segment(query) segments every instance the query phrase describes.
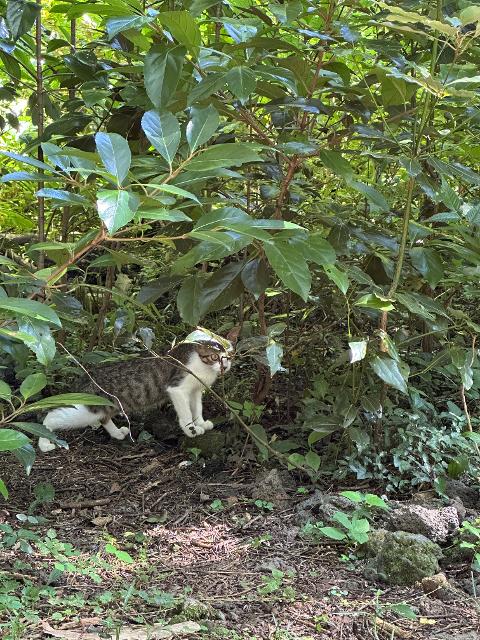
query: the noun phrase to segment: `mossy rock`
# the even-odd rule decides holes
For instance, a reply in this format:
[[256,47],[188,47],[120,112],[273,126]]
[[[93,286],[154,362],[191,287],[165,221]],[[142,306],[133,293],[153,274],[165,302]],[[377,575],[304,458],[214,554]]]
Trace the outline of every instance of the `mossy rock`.
[[210,605],[188,596],[181,604],[178,610],[178,613],[171,618],[170,622],[177,623],[187,621],[198,621],[218,618],[218,612]]
[[382,581],[392,585],[406,586],[412,585],[426,577],[432,576],[439,572],[439,560],[443,555],[440,547],[422,535],[401,531],[391,532],[384,530],[372,531],[368,542],[363,547],[366,554],[373,557],[367,562],[364,575],[368,578]]

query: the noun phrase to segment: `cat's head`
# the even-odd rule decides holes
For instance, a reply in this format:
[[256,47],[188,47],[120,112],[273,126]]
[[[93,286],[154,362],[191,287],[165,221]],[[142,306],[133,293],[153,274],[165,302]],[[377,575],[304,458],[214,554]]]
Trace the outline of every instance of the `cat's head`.
[[212,367],[214,371],[221,375],[225,374],[230,370],[235,349],[234,345],[238,337],[238,331],[235,329],[230,332],[226,338],[221,337],[206,330],[199,328],[187,337],[187,341],[194,343],[198,354],[203,363]]

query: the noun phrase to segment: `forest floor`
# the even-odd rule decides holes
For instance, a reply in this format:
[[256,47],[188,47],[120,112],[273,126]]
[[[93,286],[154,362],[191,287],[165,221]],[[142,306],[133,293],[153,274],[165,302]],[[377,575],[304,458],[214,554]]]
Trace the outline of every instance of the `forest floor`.
[[[195,460],[195,453],[181,450],[178,444],[112,442],[101,432],[70,433],[70,447],[39,456],[30,476],[26,477],[17,461],[9,458],[1,473],[9,488],[11,498],[0,506],[0,518],[4,531],[0,541],[0,638],[8,640],[32,640],[56,637],[68,640],[95,640],[103,638],[138,640],[178,637],[236,640],[272,639],[276,640],[400,638],[427,638],[469,640],[480,638],[480,614],[466,596],[446,603],[415,588],[390,587],[365,580],[358,563],[343,546],[310,544],[302,535],[297,506],[308,497],[310,489],[287,482],[279,494],[259,499],[258,464],[232,457],[225,462]],[[56,491],[51,502],[32,506],[38,483],[51,483]],[[408,603],[417,613],[415,620],[398,616],[392,604]]]

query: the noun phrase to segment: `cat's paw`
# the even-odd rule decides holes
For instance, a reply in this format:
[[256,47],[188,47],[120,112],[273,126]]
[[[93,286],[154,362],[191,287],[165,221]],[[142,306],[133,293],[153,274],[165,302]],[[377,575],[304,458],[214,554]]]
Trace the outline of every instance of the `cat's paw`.
[[186,436],[190,438],[193,438],[204,434],[205,430],[203,426],[198,425],[194,423],[190,423],[186,425],[181,427]]
[[200,423],[196,423],[205,431],[208,431],[213,429],[214,428],[214,424],[209,420],[207,420]]
[[39,438],[38,444],[41,451],[45,453],[54,450],[57,446],[46,438]]
[[130,431],[128,427],[122,427],[117,429],[117,432],[111,434],[111,437],[118,440],[122,440],[126,438],[129,435]]

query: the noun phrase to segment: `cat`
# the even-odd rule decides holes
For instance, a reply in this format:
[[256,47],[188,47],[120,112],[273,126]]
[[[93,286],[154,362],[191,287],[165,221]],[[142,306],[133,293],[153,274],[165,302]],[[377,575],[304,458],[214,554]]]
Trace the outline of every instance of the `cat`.
[[[125,414],[129,417],[147,410],[159,409],[168,398],[174,406],[180,427],[186,436],[192,438],[213,429],[213,422],[203,419],[202,394],[205,388],[213,385],[217,378],[230,370],[234,347],[229,339],[215,339],[213,334],[200,330],[192,333],[188,338],[171,349],[164,358],[153,356],[97,366],[90,372],[90,376],[80,381],[77,391],[103,396],[112,402],[114,406],[88,406],[79,404],[49,411],[42,423],[50,431],[78,429],[102,425],[112,438],[122,440],[130,433],[129,427],[117,427],[112,420],[112,416]],[[55,449],[55,444],[42,436],[39,440],[39,448],[43,453]],[[236,337],[233,329],[229,336],[234,341]]]

